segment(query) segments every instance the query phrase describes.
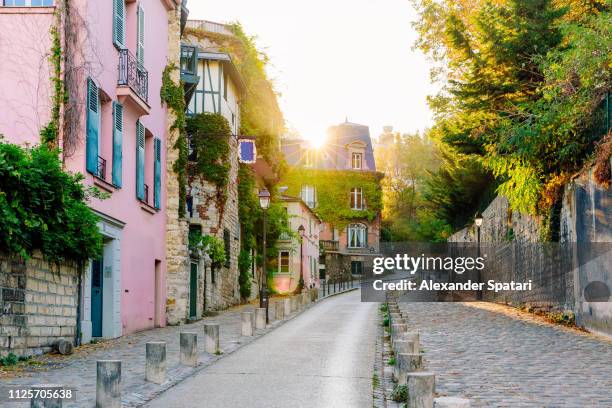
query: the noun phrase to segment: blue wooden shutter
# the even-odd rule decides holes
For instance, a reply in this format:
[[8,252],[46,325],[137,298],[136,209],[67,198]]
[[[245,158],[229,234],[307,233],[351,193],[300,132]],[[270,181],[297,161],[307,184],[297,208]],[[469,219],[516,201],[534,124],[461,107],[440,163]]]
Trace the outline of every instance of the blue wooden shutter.
[[145,17],[144,10],[139,3],[137,11],[137,60],[140,65],[144,65],[144,53],[145,31]]
[[145,159],[145,129],[141,122],[137,120],[136,133],[137,142],[136,145],[136,194],[138,199],[143,200],[145,199],[144,165]]
[[161,140],[155,137],[154,142],[154,207],[158,209],[160,208],[161,188]]
[[112,176],[113,185],[120,188],[122,185],[122,143],[123,121],[123,106],[117,102],[113,102],[113,153]]
[[97,175],[98,149],[98,145],[100,116],[99,93],[97,85],[90,79],[88,79],[87,94],[87,102],[86,147],[86,170],[91,173]]
[[113,0],[114,5],[113,28],[113,39],[115,44],[120,48],[125,48],[125,5],[124,0]]

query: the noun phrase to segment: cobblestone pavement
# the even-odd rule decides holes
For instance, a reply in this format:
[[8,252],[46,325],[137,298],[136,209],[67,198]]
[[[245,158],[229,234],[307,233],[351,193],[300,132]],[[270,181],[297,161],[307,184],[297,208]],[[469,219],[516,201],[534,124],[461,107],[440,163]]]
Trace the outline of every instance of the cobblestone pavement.
[[[64,407],[74,407],[83,408],[95,406],[96,360],[120,359],[122,363],[122,398],[124,406],[139,406],[173,385],[201,370],[223,356],[210,355],[204,352],[204,341],[203,324],[208,323],[220,323],[220,347],[224,355],[230,353],[275,328],[286,321],[272,321],[268,329],[257,330],[257,335],[252,337],[242,337],[240,333],[240,313],[245,310],[252,309],[253,305],[245,305],[227,310],[214,317],[205,318],[195,323],[150,330],[103,342],[93,346],[86,346],[68,358],[50,357],[51,367],[46,371],[40,370],[20,374],[18,378],[0,379],[0,386],[5,387],[26,387],[34,384],[49,383],[60,384],[76,389],[77,401],[64,402]],[[145,360],[145,344],[151,341],[165,341],[167,345],[167,360],[168,364],[167,381],[162,386],[144,382]],[[200,351],[199,364],[196,368],[179,366],[179,332],[198,332],[198,347]],[[2,407],[23,407],[26,403],[0,403]],[[270,311],[273,318],[274,306],[272,302]]]
[[612,342],[592,335],[553,325],[495,305],[447,303],[400,303],[401,310],[407,312],[410,329],[416,328],[421,334],[421,343],[424,350],[424,368],[436,373],[436,390],[440,396],[460,396],[470,399],[473,407],[602,407],[607,408],[612,407]]

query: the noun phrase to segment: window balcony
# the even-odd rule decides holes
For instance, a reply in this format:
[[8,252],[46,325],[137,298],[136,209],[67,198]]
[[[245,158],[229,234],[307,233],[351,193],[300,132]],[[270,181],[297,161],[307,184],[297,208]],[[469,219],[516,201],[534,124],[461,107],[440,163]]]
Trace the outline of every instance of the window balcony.
[[181,47],[181,56],[180,60],[181,72],[181,81],[184,85],[185,95],[185,101],[188,105],[200,79],[197,72],[198,54],[198,47],[195,46],[182,44]]
[[339,249],[339,242],[334,240],[320,240],[320,245],[323,252],[337,252]]
[[135,56],[126,49],[121,49],[119,57],[117,93],[120,102],[124,103],[128,101],[132,102],[139,110],[141,115],[146,115],[150,113],[150,107],[148,103],[148,72],[137,60]]

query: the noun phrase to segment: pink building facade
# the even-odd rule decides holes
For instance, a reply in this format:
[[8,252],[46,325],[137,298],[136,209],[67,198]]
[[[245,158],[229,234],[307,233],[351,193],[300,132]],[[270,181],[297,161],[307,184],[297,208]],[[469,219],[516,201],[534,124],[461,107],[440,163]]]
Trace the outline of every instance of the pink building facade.
[[40,132],[49,122],[51,115],[54,73],[49,59],[53,45],[52,29],[57,29],[62,51],[62,78],[66,92],[66,99],[60,110],[59,144],[66,169],[84,175],[84,185],[95,187],[107,195],[106,199],[91,198],[90,205],[99,217],[99,228],[104,238],[104,253],[100,259],[91,260],[82,280],[78,323],[82,342],[88,342],[92,337],[111,338],[138,331],[165,325],[165,232],[166,227],[165,192],[168,113],[160,98],[163,70],[174,57],[167,52],[176,36],[178,61],[179,33],[169,32],[169,18],[180,6],[180,0],[126,0],[96,1],[72,0],[67,8],[63,0],[5,0],[0,9],[0,76],[0,131],[6,142],[22,145],[34,145],[40,142]]

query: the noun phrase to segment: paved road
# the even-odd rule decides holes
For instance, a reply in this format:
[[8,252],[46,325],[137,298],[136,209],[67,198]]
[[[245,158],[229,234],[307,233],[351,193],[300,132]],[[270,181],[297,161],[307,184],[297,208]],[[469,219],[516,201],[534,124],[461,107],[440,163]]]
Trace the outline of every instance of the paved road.
[[441,395],[462,396],[470,398],[473,407],[537,407],[612,408],[612,342],[542,322],[498,305],[484,304],[432,303],[400,303],[400,308],[407,312],[409,325],[421,333],[422,346],[425,350],[425,368],[436,373],[436,389]]
[[376,303],[361,303],[359,290],[345,294],[336,296],[323,301],[305,313],[167,391],[149,405],[153,408],[224,407],[272,408],[276,407],[341,408],[368,408],[372,406],[372,380],[376,329]]

